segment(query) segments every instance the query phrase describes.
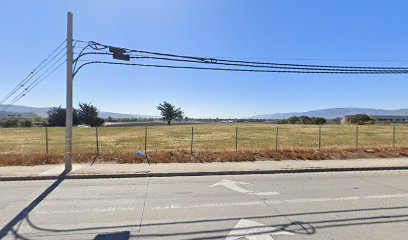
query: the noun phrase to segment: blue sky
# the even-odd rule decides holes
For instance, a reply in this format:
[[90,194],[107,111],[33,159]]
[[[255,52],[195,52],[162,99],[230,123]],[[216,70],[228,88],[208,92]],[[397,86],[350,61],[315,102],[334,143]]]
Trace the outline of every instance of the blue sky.
[[[266,61],[315,64],[399,66],[408,65],[408,34],[406,30],[408,1],[344,0],[338,1],[316,0],[311,1],[269,0],[171,0],[59,1],[38,1],[3,0],[1,4],[0,26],[1,32],[0,44],[1,48],[0,97],[4,96],[20,81],[66,37],[66,11],[74,12],[74,39],[89,40],[136,49],[211,57],[248,58]],[[366,107],[392,109],[408,107],[408,76],[402,75],[359,76],[341,75],[311,75],[219,72],[94,65],[84,68],[77,76],[74,83],[74,102],[91,102],[104,111],[158,115],[155,105],[163,101],[168,101],[182,108],[188,117],[249,117],[259,114],[299,111],[333,107]],[[65,69],[61,68],[16,104],[32,106],[50,106],[65,105]]]

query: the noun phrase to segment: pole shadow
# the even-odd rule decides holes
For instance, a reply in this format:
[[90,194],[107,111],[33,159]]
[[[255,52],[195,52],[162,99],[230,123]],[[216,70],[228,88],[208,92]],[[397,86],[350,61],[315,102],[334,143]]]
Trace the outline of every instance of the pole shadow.
[[121,232],[109,233],[103,234],[99,234],[93,239],[96,240],[126,240],[130,239],[130,232],[128,231],[125,231]]
[[0,239],[4,238],[10,231],[15,237],[22,238],[22,237],[18,235],[17,231],[14,230],[13,227],[20,223],[25,219],[26,219],[29,213],[39,204],[52,192],[60,185],[65,178],[68,172],[65,171],[59,175],[58,179],[43,192],[26,207],[20,212],[10,221],[0,230]]

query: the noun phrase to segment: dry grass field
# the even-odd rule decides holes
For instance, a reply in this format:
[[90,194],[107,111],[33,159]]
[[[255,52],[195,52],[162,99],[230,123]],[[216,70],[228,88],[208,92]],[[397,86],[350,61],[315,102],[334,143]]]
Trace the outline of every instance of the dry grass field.
[[[276,131],[278,126],[278,149],[282,151],[300,151],[312,153],[319,149],[319,126],[301,125],[282,125],[243,123],[241,124],[198,124],[194,125],[193,153],[197,156],[203,153],[207,156],[224,153],[235,153],[236,147],[236,127],[238,127],[238,150],[241,156],[246,152],[274,152],[276,145]],[[45,156],[46,143],[45,128],[0,128],[0,165],[4,165],[4,161],[1,156],[38,156],[60,162],[64,153],[65,128],[48,128],[48,139],[49,156]],[[118,159],[124,155],[132,157],[136,151],[144,151],[145,145],[145,127],[101,127],[99,131],[99,146],[101,154],[110,159]],[[147,153],[153,156],[162,154],[161,158],[166,158],[167,154],[171,154],[170,158],[179,153],[190,153],[192,132],[192,126],[184,125],[176,125],[172,126],[152,126],[147,129]],[[321,154],[336,151],[352,151],[356,146],[356,125],[322,125],[321,130]],[[394,136],[392,125],[367,125],[358,127],[358,148],[363,149],[393,149]],[[96,145],[95,128],[74,128],[73,148],[77,159],[87,160],[92,159],[96,151]],[[408,126],[398,125],[395,129],[395,147],[399,149],[408,148]],[[226,159],[239,158],[235,155]]]

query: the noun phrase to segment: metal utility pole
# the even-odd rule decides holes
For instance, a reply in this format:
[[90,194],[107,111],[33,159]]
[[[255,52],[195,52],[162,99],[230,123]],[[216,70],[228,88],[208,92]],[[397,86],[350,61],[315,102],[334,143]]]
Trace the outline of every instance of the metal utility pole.
[[145,128],[145,137],[144,152],[146,156],[147,153],[147,125]]
[[192,155],[193,154],[193,150],[194,136],[194,127],[192,127],[191,130],[191,143],[190,154]]
[[396,127],[397,126],[393,125],[393,147],[395,150],[396,146]]
[[321,151],[321,124],[319,127],[319,131],[318,144],[318,150]]
[[236,147],[235,145],[236,149],[236,152],[238,152],[238,127],[236,127]]
[[65,171],[68,172],[72,170],[72,136],[73,114],[73,15],[70,11],[67,14],[67,37],[66,41],[67,45],[66,44],[67,62],[66,69],[67,73],[66,78],[67,82],[66,103],[66,129],[65,150],[65,160],[64,158],[65,166]]
[[359,128],[357,124],[356,126],[355,141],[355,148],[358,149],[359,143]]
[[279,128],[277,125],[276,130],[276,136],[275,149],[277,152],[278,148],[278,142],[279,132]]
[[46,153],[48,156],[49,152],[49,148],[48,144],[49,146],[48,141],[48,127],[45,127],[45,131],[46,145]]

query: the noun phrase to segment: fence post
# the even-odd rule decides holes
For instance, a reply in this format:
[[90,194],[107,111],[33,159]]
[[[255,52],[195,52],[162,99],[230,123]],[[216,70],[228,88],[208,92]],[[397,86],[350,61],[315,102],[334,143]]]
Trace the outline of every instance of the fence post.
[[355,138],[356,136],[355,143],[355,148],[358,149],[359,145],[359,127],[360,126],[356,125],[356,134]]
[[145,137],[144,152],[146,155],[147,151],[147,125],[145,128]]
[[395,150],[396,146],[396,127],[397,126],[393,125],[393,147]]
[[97,156],[99,156],[99,152],[100,154],[99,149],[99,133],[97,125],[95,129],[96,131],[96,150]]
[[194,127],[192,127],[191,130],[191,146],[190,153],[192,156],[193,151],[193,147],[194,135]]
[[321,124],[319,127],[319,131],[318,144],[318,148],[320,152],[321,149]]
[[276,136],[275,149],[277,152],[278,148],[278,139],[279,129],[277,125],[276,130]]
[[238,150],[238,127],[236,127],[236,145],[235,143],[236,147],[235,145],[236,149],[236,153]]
[[46,149],[46,154],[48,155],[49,154],[48,139],[48,127],[45,127],[45,135],[46,141],[45,145]]

